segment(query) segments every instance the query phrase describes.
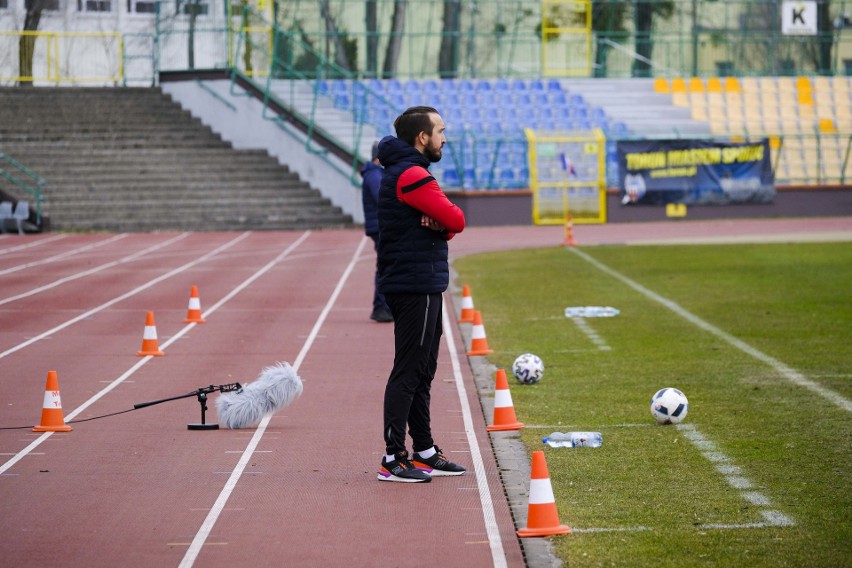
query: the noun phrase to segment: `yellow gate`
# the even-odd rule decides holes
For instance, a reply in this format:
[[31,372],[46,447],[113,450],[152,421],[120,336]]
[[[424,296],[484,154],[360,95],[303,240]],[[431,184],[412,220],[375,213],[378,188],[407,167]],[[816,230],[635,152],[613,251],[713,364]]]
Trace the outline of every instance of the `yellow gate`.
[[570,133],[534,131],[526,128],[525,133],[528,141],[530,186],[533,194],[533,220],[535,224],[565,224],[570,218],[575,223],[606,223],[605,154],[606,150],[605,137],[600,129]]
[[35,31],[0,31],[0,52],[6,59],[0,60],[0,82],[69,83],[119,83],[123,76],[123,38],[119,32],[57,32]]

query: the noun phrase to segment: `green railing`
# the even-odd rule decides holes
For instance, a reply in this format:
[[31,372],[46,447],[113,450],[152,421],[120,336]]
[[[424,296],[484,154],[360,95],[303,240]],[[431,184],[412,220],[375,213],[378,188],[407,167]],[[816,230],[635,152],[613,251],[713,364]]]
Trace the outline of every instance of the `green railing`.
[[42,213],[43,189],[47,182],[45,179],[33,171],[4,152],[0,151],[0,177],[3,177],[19,190],[24,192],[29,195],[34,203],[34,210],[36,221],[36,225],[41,226],[42,222]]

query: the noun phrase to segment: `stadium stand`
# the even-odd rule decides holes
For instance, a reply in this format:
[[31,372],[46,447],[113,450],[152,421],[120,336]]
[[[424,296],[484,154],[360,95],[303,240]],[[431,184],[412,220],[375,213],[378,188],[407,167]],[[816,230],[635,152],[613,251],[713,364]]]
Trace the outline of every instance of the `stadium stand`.
[[670,95],[674,105],[688,109],[694,119],[708,123],[713,136],[735,139],[769,138],[777,183],[784,185],[819,184],[838,184],[844,181],[844,167],[852,133],[852,102],[849,77],[776,77],[761,77],[691,78],[655,79],[654,88],[657,93]]

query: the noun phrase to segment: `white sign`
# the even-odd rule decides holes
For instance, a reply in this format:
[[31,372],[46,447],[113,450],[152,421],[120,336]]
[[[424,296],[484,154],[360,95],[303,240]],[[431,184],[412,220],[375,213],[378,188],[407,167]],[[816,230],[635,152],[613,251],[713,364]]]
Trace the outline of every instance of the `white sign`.
[[782,33],[785,35],[817,35],[818,31],[817,26],[817,2],[812,0],[784,0],[782,10]]

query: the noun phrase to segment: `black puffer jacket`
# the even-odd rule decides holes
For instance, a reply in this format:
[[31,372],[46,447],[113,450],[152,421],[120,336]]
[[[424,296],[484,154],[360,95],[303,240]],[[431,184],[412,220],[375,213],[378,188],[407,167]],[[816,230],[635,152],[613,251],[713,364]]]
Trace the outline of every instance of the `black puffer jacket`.
[[[385,168],[379,195],[378,214],[380,233],[378,250],[379,278],[379,292],[386,294],[400,293],[413,294],[441,293],[446,290],[449,282],[448,249],[447,241],[464,229],[464,213],[449,201],[427,169],[430,161],[414,147],[390,135],[380,142],[378,157]],[[421,225],[422,215],[427,215],[444,227],[444,231],[436,231]]]

